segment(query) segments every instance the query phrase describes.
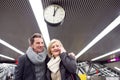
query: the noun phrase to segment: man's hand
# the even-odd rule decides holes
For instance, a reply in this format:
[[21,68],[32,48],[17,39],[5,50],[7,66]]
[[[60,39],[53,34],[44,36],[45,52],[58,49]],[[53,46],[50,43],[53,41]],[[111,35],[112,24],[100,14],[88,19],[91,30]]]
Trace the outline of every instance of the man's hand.
[[67,54],[75,58],[75,54],[72,52],[71,52]]

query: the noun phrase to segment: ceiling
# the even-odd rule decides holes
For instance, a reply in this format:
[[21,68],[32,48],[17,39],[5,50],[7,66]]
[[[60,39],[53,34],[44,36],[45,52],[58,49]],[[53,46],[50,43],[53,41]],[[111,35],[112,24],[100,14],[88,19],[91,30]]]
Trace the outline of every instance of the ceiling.
[[[50,39],[56,38],[61,40],[64,46],[68,52],[74,52],[76,55],[83,49],[103,30],[120,14],[120,1],[118,0],[42,0],[43,7],[44,9],[51,4],[57,4],[61,6],[65,9],[66,15],[63,24],[58,26],[54,26],[47,25],[49,33]],[[33,33],[37,32],[41,33],[38,27],[38,25],[28,0],[0,0],[0,38],[18,49],[24,52],[25,52],[29,45],[28,44],[28,39]],[[119,25],[99,41],[87,51],[82,55],[78,58],[78,60],[83,61],[89,61],[94,58],[114,50],[120,48],[120,34],[119,36],[120,30],[120,25]],[[3,54],[10,57],[17,59],[20,55],[20,54],[10,49],[2,44],[0,44],[0,54]],[[116,56],[120,56],[120,52],[117,53],[101,59],[98,61],[101,61],[109,59]],[[0,57],[0,60],[7,60],[4,58]],[[116,63],[119,68],[120,66],[118,63]]]

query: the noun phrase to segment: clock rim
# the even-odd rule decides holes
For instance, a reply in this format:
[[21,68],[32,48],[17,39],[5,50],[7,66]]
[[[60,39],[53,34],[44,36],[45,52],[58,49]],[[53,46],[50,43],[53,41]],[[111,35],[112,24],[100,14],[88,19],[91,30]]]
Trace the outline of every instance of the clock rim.
[[[43,14],[45,22],[46,22],[51,25],[55,25],[62,24],[65,18],[66,14],[65,10],[64,9],[64,8],[57,4],[52,4],[48,6],[44,9]],[[54,23],[55,22],[50,22],[50,21],[46,19],[45,14],[45,12],[47,9],[48,8],[51,6],[55,6],[53,5],[59,6],[62,10],[63,8],[64,14],[63,20],[62,18],[61,21]]]

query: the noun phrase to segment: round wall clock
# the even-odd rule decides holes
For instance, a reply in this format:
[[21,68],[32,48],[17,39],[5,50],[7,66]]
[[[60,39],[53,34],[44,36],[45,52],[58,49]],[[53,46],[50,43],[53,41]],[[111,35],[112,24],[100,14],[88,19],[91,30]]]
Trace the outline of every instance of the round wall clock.
[[53,25],[57,25],[62,23],[65,17],[65,11],[61,6],[54,4],[50,5],[49,6],[45,8],[44,13],[43,13],[45,21],[49,24]]

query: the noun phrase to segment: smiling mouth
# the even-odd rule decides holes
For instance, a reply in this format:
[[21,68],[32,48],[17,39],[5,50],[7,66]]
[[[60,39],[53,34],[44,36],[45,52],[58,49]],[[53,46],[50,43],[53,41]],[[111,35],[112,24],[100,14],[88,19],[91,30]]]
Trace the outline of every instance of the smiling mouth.
[[61,50],[58,49],[53,52],[59,52]]

